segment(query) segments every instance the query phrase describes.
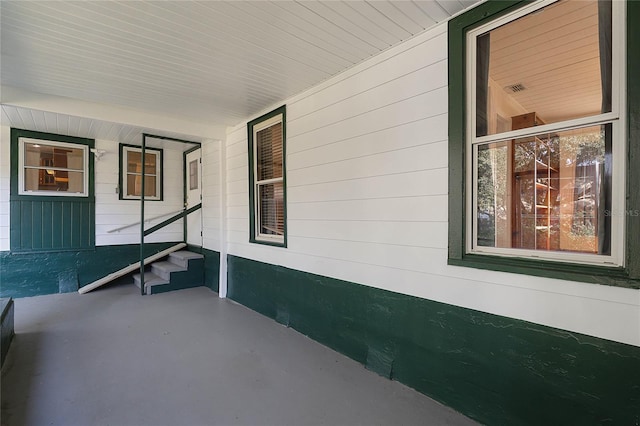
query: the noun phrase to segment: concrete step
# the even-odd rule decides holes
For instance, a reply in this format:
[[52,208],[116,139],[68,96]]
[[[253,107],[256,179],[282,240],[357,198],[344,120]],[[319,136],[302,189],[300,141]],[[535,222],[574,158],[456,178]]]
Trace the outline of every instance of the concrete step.
[[171,262],[184,268],[189,268],[189,260],[196,259],[201,259],[205,257],[201,254],[185,250],[174,252],[170,254],[168,260]]
[[164,279],[169,280],[171,279],[171,272],[179,272],[186,271],[187,268],[169,261],[161,261],[159,262],[154,262],[152,265],[151,271],[155,274]]

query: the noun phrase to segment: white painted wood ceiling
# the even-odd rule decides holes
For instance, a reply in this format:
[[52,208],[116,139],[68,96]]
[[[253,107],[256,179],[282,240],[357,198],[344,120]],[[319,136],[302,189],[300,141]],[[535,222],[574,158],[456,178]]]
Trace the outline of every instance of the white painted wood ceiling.
[[[1,76],[3,85],[40,93],[155,112],[166,115],[225,125],[233,125],[259,112],[413,36],[478,2],[477,0],[291,1],[4,1],[0,2],[1,28]],[[11,119],[20,116],[20,112],[6,110],[5,114]],[[132,130],[108,130],[119,136]],[[62,117],[61,122],[68,122],[70,118]]]

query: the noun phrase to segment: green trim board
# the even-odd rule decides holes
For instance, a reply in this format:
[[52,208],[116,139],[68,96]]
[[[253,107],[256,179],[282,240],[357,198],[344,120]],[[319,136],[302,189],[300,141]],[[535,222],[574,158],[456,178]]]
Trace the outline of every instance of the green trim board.
[[[640,288],[640,259],[636,255],[640,249],[640,195],[634,183],[640,182],[640,168],[627,166],[627,202],[623,209],[626,217],[625,248],[625,267],[610,267],[563,263],[525,258],[514,258],[466,253],[465,246],[466,215],[465,202],[466,198],[465,143],[466,122],[465,99],[466,59],[466,32],[532,2],[531,1],[488,1],[449,21],[448,34],[449,80],[449,185],[448,212],[449,234],[448,264],[453,265],[599,284],[632,288]],[[640,37],[640,27],[633,24],[640,19],[640,3],[631,1],[626,3],[627,9],[627,164],[637,164],[640,158],[640,82],[634,76],[640,75],[640,61],[636,52]]]
[[[249,221],[250,235],[249,242],[254,243],[287,248],[287,200],[286,155],[286,127],[287,122],[286,117],[286,104],[247,123],[248,141],[248,158],[249,180]],[[253,136],[253,126],[280,114],[282,114],[283,162],[283,192],[284,214],[284,236],[283,243],[275,242],[256,239],[255,212],[255,208],[256,198],[254,180],[254,160],[253,149],[254,145]]]
[[229,255],[228,260],[228,297],[333,349],[350,357],[383,376],[399,381],[482,423],[518,425],[523,424],[636,424],[640,414],[640,348],[518,320],[463,308]]
[[[16,298],[58,293],[72,292],[76,291],[81,287],[140,260],[140,247],[137,243],[127,245],[97,246],[94,250],[35,253],[25,253],[17,254],[6,251],[0,252],[0,297],[11,297]],[[177,242],[149,243],[144,245],[145,258],[173,246]]]
[[[132,196],[124,199],[124,176],[125,172],[123,166],[124,160],[123,156],[125,147],[130,148],[134,148],[142,150],[142,146],[119,143],[119,171],[118,190],[119,200],[132,201],[139,201],[141,196]],[[155,175],[160,177],[159,188],[159,198],[157,199],[145,197],[145,201],[163,201],[164,192],[164,153],[163,149],[145,147],[145,151],[156,152],[158,153],[160,161],[159,168],[160,173]]]
[[215,292],[219,292],[220,261],[220,253],[216,251],[210,250],[199,246],[189,245],[186,247],[190,251],[204,255],[204,285]]
[[88,197],[67,196],[19,195],[18,190],[19,139],[23,137],[48,141],[64,142],[88,146],[90,150],[94,145],[94,140],[11,128],[10,187],[10,250],[15,253],[26,252],[43,252],[77,250],[92,250],[95,245],[95,228],[94,155],[88,154]]

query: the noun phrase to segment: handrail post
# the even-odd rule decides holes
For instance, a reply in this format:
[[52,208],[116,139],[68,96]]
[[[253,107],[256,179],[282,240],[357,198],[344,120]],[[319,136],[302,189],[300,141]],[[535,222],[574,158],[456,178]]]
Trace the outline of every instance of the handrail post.
[[146,160],[145,156],[146,146],[146,134],[143,133],[142,138],[141,163],[141,204],[140,202],[141,209],[140,232],[140,269],[141,295],[145,295],[145,282],[144,271],[145,267],[144,262],[144,223],[145,191],[145,170]]

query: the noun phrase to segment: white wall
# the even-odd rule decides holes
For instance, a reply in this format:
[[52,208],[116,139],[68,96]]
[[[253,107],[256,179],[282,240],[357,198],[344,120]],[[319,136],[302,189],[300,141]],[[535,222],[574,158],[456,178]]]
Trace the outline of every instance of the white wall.
[[219,172],[221,163],[220,160],[220,141],[204,141],[202,145],[202,163],[203,185],[202,192],[203,230],[203,247],[220,252],[221,225],[220,221],[221,211],[220,197],[221,193],[220,178]]
[[10,189],[10,127],[3,124],[0,128],[0,251],[6,251],[10,249],[9,238],[9,219],[10,207],[9,203]]
[[[119,231],[111,233],[108,231],[140,221],[140,200],[119,200],[119,195],[116,191],[119,175],[119,145],[118,141],[96,140],[95,148],[107,151],[100,159],[95,161],[96,229],[96,245],[138,244],[140,240],[140,226],[138,225]],[[167,213],[175,213],[183,208],[183,153],[181,149],[169,149],[169,143],[163,151],[164,194],[163,201],[145,201],[145,218],[152,218]],[[183,221],[179,220],[168,226],[145,237],[145,242],[183,241]],[[148,222],[147,228],[171,217],[167,216]]]
[[447,27],[443,24],[287,101],[287,151],[288,249],[249,243],[247,147],[246,122],[228,130],[226,142],[228,253],[234,255],[478,310],[640,346],[640,291],[451,266],[447,266],[447,195],[448,191],[447,124]]

